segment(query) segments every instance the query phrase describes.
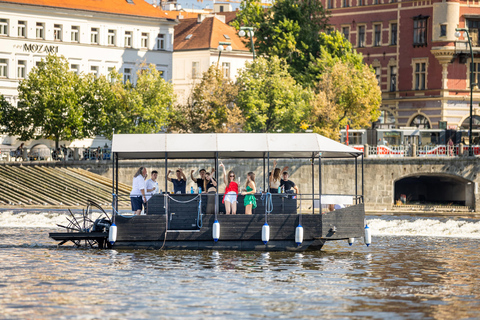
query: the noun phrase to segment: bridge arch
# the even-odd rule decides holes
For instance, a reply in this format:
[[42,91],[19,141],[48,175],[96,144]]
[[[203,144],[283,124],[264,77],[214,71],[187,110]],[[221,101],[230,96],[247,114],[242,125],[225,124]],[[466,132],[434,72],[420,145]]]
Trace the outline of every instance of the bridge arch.
[[474,193],[476,184],[472,181],[456,175],[441,173],[417,173],[402,177],[394,181],[394,203],[400,199],[401,195],[405,195],[407,199],[407,204],[421,204],[454,205],[474,207],[475,196]]

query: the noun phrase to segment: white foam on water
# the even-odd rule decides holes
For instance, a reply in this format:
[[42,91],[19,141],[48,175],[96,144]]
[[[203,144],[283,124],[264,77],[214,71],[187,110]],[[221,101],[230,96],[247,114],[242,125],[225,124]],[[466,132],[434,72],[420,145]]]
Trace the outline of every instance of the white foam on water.
[[66,216],[67,211],[63,212],[50,212],[46,211],[26,212],[4,211],[0,213],[0,227],[16,227],[39,228],[57,228],[57,224],[68,226],[68,222]]
[[400,217],[398,218],[391,218],[387,219],[377,218],[368,219],[367,222],[371,230],[372,235],[413,236],[451,237],[470,238],[480,239],[480,221],[476,220],[455,219],[443,218],[439,219],[433,218],[410,218]]

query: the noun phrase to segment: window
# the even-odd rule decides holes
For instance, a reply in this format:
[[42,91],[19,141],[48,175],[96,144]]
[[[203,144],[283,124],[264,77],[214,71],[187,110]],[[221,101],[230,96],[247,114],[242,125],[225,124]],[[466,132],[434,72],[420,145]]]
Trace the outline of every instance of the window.
[[0,19],[0,35],[3,36],[8,36],[8,20],[6,19]]
[[472,45],[475,46],[479,46],[480,44],[479,37],[478,37],[480,26],[480,20],[477,20],[467,19],[466,23],[468,27],[470,38],[471,36]]
[[376,78],[379,85],[381,84],[381,67],[379,66],[375,66],[373,67],[374,69]]
[[[480,63],[473,63],[473,80],[470,81],[470,83],[473,83],[480,87]],[[469,70],[469,75],[471,75],[470,71]],[[470,67],[472,66],[470,63]]]
[[80,70],[80,66],[77,64],[71,64],[70,69],[73,72],[77,74],[79,74]]
[[365,47],[365,26],[359,26],[358,31],[358,47]]
[[414,37],[413,42],[414,46],[422,46],[427,44],[427,17],[421,16],[419,16],[414,18]]
[[124,43],[125,41],[124,45],[125,47],[130,48],[132,47],[132,31],[126,31],[125,34]]
[[374,25],[374,46],[381,46],[381,25],[377,24],[378,25]]
[[380,3],[379,2],[378,0],[374,0],[374,3],[375,5]]
[[90,39],[91,44],[99,44],[99,29],[97,28],[91,28],[91,41]]
[[159,34],[157,35],[156,44],[157,50],[164,50],[165,48],[165,35],[163,34]]
[[343,7],[349,7],[349,0],[343,0]]
[[26,21],[18,21],[18,37],[26,37]]
[[72,26],[71,29],[71,41],[74,42],[79,42],[79,26]]
[[409,125],[409,126],[414,127],[421,129],[429,129],[431,128],[430,123],[426,117],[422,115],[418,115],[413,118]]
[[36,38],[39,39],[44,39],[44,27],[45,29],[44,23],[36,23]]
[[359,6],[363,6],[363,0],[357,0],[358,7]]
[[192,61],[192,78],[199,78],[200,76],[200,63],[198,61],[194,61],[193,63]]
[[131,82],[131,72],[132,72],[131,68],[124,68],[123,77],[124,79],[124,83],[127,83],[127,81]]
[[397,27],[398,27],[397,23],[393,23],[391,24],[390,33],[390,45],[397,45]]
[[379,127],[382,128],[389,128],[389,125],[394,125],[395,123],[395,117],[393,113],[391,111],[387,110],[380,110],[381,115],[380,116],[378,119]]
[[142,33],[141,36],[141,48],[145,49],[148,48],[148,33]]
[[224,78],[230,79],[230,63],[228,62],[223,62],[222,65],[223,74]]
[[415,90],[425,90],[426,74],[426,64],[425,62],[421,62],[419,63],[415,63]]
[[59,24],[54,24],[54,40],[61,41],[62,39],[62,26]]
[[116,42],[116,31],[111,29],[109,29],[108,32],[108,45],[110,45],[115,46]]
[[440,25],[440,37],[446,37],[447,35],[447,26],[445,25]]
[[24,60],[19,60],[17,66],[17,78],[22,79],[26,78],[25,77],[26,71],[26,61]]
[[395,66],[390,66],[390,91],[392,92],[396,91],[396,87],[397,67]]
[[333,1],[335,0],[328,0],[327,7],[328,5],[328,9],[334,8],[333,7]]
[[99,76],[99,67],[97,66],[91,66],[90,68],[90,72],[94,74],[96,78],[97,77]]
[[8,67],[8,60],[6,59],[0,59],[0,77],[5,78],[9,75],[7,73]]
[[349,27],[342,27],[342,33],[347,41],[348,39],[349,41]]

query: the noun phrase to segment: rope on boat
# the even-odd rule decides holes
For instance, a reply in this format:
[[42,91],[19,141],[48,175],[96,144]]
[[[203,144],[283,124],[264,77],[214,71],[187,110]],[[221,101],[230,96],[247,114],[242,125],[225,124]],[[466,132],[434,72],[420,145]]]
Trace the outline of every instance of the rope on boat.
[[114,203],[115,205],[115,198],[118,196],[114,193],[112,194],[113,198],[112,204],[112,208],[114,211],[115,215],[122,216],[120,217],[127,218],[131,218],[135,215],[127,216],[121,215],[116,209]]
[[202,200],[200,194],[199,195],[199,199],[197,215],[197,226],[198,228],[202,228],[203,224],[202,217],[201,206]]
[[185,204],[191,202],[195,200],[199,197],[200,197],[200,194],[199,194],[195,197],[189,200],[183,201],[177,200],[172,197],[168,194],[165,194],[165,196],[174,201],[178,203]]
[[[272,194],[269,192],[262,194],[261,198],[260,198],[265,205],[265,209],[267,214],[269,214],[273,211],[273,207]],[[264,201],[265,199],[265,203]]]

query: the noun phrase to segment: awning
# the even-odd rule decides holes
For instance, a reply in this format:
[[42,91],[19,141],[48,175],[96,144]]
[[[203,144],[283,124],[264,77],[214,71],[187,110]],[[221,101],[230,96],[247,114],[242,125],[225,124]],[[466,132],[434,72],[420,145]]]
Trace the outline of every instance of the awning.
[[167,153],[169,159],[204,159],[215,158],[217,151],[219,159],[233,158],[263,158],[267,153],[274,158],[310,158],[321,153],[322,158],[337,158],[356,157],[362,154],[362,152],[320,135],[312,133],[214,133],[210,134],[117,134],[112,137],[112,152],[116,153],[119,159],[164,159]]

